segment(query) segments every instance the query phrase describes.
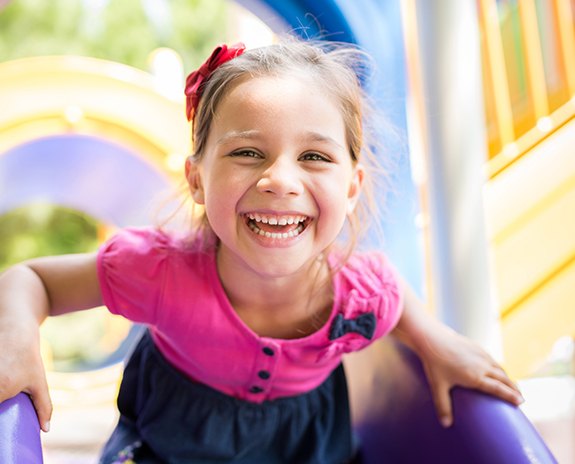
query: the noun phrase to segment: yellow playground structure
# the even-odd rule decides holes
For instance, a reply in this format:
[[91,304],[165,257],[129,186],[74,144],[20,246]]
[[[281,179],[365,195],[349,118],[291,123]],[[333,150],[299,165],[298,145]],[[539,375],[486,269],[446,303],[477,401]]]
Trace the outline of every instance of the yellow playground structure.
[[485,98],[490,156],[487,166],[488,181],[485,187],[485,201],[497,301],[501,317],[505,362],[515,376],[526,376],[541,364],[558,337],[575,335],[575,309],[573,303],[575,280],[575,60],[574,4],[570,0],[504,2],[480,0]]

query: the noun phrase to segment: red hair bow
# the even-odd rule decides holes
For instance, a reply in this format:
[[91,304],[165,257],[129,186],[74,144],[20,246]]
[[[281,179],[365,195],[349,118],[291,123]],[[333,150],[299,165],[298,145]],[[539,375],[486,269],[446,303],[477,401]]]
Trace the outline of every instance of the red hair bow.
[[186,80],[185,92],[186,98],[186,114],[189,122],[193,119],[201,96],[203,92],[203,84],[220,65],[242,54],[245,50],[245,46],[242,42],[229,47],[223,44],[216,47],[209,58],[195,71],[190,74]]

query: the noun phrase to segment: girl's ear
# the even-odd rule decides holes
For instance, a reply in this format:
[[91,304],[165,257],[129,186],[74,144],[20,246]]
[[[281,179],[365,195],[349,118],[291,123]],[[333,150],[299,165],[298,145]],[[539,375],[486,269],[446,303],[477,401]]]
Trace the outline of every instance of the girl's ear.
[[365,169],[362,165],[358,163],[354,169],[353,176],[349,187],[348,194],[348,202],[347,213],[348,215],[353,213],[357,204],[361,191],[363,183],[365,173]]
[[203,186],[201,178],[201,174],[198,165],[195,163],[188,157],[185,163],[185,174],[189,187],[192,198],[195,203],[202,205],[205,203],[204,198],[204,193]]

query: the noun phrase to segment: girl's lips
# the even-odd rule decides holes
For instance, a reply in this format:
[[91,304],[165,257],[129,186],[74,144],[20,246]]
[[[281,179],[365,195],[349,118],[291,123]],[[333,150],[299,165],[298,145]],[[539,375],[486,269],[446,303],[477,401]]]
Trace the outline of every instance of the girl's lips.
[[249,229],[258,236],[276,240],[285,240],[292,239],[300,235],[311,221],[310,217],[299,214],[280,214],[258,213],[246,213],[244,216]]

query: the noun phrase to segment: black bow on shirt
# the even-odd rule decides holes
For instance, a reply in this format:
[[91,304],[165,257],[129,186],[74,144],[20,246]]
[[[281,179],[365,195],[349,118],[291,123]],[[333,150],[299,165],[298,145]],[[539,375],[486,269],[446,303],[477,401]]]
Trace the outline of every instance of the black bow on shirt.
[[374,314],[371,312],[369,313],[362,314],[355,318],[349,319],[345,319],[342,314],[338,314],[335,318],[330,329],[329,339],[332,340],[339,338],[348,333],[357,333],[370,340],[374,334],[376,326],[376,319]]

